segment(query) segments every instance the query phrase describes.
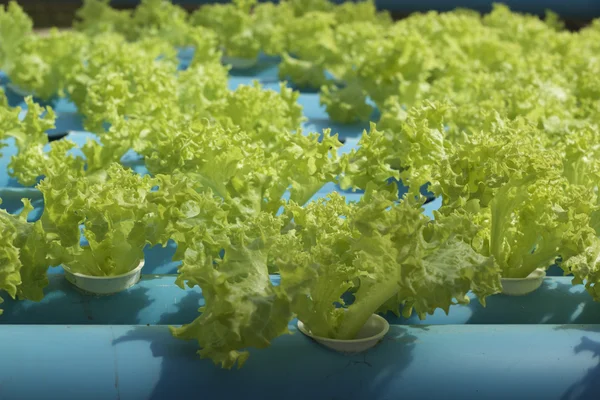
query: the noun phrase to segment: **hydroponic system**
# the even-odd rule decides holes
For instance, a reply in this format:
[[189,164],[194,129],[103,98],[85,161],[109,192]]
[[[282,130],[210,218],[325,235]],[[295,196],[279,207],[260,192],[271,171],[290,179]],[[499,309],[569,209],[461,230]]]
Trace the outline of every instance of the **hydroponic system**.
[[598,392],[600,340],[600,290],[600,19],[577,31],[566,30],[557,15],[549,11],[545,18],[517,13],[498,3],[485,16],[470,10],[418,13],[396,21],[370,1],[335,4],[325,0],[287,0],[276,4],[245,0],[204,6],[191,13],[165,0],[144,0],[133,10],[114,10],[107,0],[85,0],[71,29],[54,29],[42,36],[15,1],[0,9],[0,255],[0,324],[0,399],[208,398],[321,399],[545,398],[594,399]]

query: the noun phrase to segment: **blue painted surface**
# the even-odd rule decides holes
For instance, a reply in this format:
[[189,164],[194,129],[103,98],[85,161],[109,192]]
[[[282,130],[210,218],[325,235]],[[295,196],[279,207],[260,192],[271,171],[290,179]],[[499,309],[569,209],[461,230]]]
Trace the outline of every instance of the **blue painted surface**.
[[[7,77],[7,81],[4,85],[4,89],[9,105],[13,107],[21,105],[23,102],[25,96],[15,91],[9,83],[10,80]],[[54,97],[46,100],[33,96],[34,100],[38,103],[43,106],[52,106],[57,100],[58,102],[58,97]]]
[[248,77],[252,77],[266,83],[278,83],[277,77],[278,75],[278,64],[281,60],[277,57],[268,56],[260,52],[256,63],[253,67],[240,69],[233,67],[230,71],[230,76]]
[[179,64],[178,68],[179,70],[183,70],[187,69],[192,61],[195,52],[194,48],[190,46],[191,47],[188,47],[178,48],[178,53],[177,55],[180,63]]
[[600,325],[462,326],[392,327],[383,342],[366,354],[347,356],[324,349],[290,327],[293,333],[276,339],[270,348],[253,352],[243,369],[230,371],[217,369],[209,360],[201,360],[195,355],[196,343],[174,340],[165,326],[15,326],[0,328],[0,342],[12,344],[3,348],[3,361],[0,365],[2,398],[7,400],[48,398],[49,394],[56,394],[61,400],[103,399],[135,400],[144,399],[182,399],[186,398],[290,400],[373,399],[461,399],[466,400],[597,399],[600,379]]
[[[0,324],[65,324],[78,325],[83,324],[142,325],[185,324],[198,317],[198,308],[205,303],[199,288],[182,290],[174,284],[176,275],[153,275],[146,273],[141,281],[133,287],[121,293],[110,296],[91,296],[83,294],[65,280],[63,274],[54,274],[49,277],[50,283],[45,292],[46,296],[41,302],[17,301],[7,298],[1,307],[5,312],[0,319]],[[451,307],[448,316],[441,309],[421,322],[416,315],[406,319],[389,313],[384,316],[393,325],[470,325],[493,324],[592,324],[600,322],[600,303],[594,301],[581,285],[573,286],[569,277],[546,278],[542,287],[533,293],[519,298],[502,295],[489,296],[485,309],[471,294],[472,302],[468,305],[458,305]],[[274,285],[279,283],[279,276],[271,276]]]
[[[198,316],[198,308],[205,303],[199,288],[182,290],[174,284],[175,275],[146,275],[138,284],[124,292],[109,296],[94,296],[83,294],[65,279],[63,274],[54,274],[49,277],[50,283],[46,291],[46,297],[40,302],[7,300],[1,305],[4,312],[0,320],[0,324],[69,324],[73,325],[90,324],[134,325],[139,324],[146,325],[167,324],[171,325],[188,323]],[[3,298],[9,297],[3,294]]]
[[9,177],[7,173],[8,169],[8,165],[12,156],[16,155],[19,152],[15,146],[15,142],[13,138],[9,138],[3,142],[7,145],[0,148],[0,187],[9,187],[13,185],[13,180]]
[[54,129],[47,131],[48,134],[51,138],[64,135],[70,132],[77,131],[84,131],[83,120],[83,116],[79,114],[75,104],[67,98],[60,98],[51,104],[57,116]]
[[513,297],[500,294],[486,298],[486,308],[481,305],[474,295],[470,294],[471,304],[464,306],[452,306],[447,316],[442,310],[438,310],[421,322],[415,314],[407,319],[389,313],[385,316],[391,324],[412,325],[467,324],[592,324],[600,322],[600,303],[594,302],[582,285],[573,286],[570,277],[548,277],[537,291],[522,297]]
[[2,86],[9,105],[9,106],[13,107],[22,106],[24,97],[10,89],[6,84],[10,82],[10,80],[8,76],[4,75]]

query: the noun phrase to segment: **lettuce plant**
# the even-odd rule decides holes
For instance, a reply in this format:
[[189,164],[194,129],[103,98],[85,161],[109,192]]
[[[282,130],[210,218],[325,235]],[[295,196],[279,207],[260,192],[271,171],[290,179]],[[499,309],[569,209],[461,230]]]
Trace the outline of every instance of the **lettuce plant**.
[[10,1],[7,6],[0,7],[0,69],[5,71],[12,70],[14,61],[14,57],[18,55],[21,43],[32,33],[33,24],[31,19],[22,9],[16,1]]
[[[333,194],[327,199],[303,207],[293,202],[288,203],[280,217],[258,212],[243,223],[231,225],[223,245],[224,257],[215,257],[205,250],[206,235],[201,229],[200,236],[186,252],[177,282],[201,287],[206,302],[201,315],[192,323],[171,330],[177,338],[197,340],[202,349],[198,353],[227,368],[243,364],[248,357],[247,347],[264,348],[276,337],[288,333],[288,324],[295,315],[317,336],[352,340],[373,312],[391,310],[397,312],[401,306],[405,315],[416,312],[422,317],[440,307],[447,311],[451,304],[468,302],[467,292],[472,289],[485,303],[485,297],[500,291],[498,268],[491,258],[477,253],[469,244],[479,228],[465,215],[438,215],[434,223],[422,214],[420,202],[407,198],[399,202],[394,188],[378,191],[371,185],[360,202],[347,204],[342,196]],[[269,280],[269,268],[272,264],[280,276],[279,286]],[[345,293],[351,293],[353,300],[350,304],[344,300]]]
[[[493,257],[504,277],[524,278],[537,268],[547,268],[559,259],[566,264],[571,257],[580,256],[594,240],[595,234],[593,222],[597,212],[596,194],[592,185],[583,186],[576,179],[576,172],[571,170],[576,164],[562,161],[561,152],[545,147],[546,138],[538,127],[525,119],[510,120],[495,113],[486,113],[485,131],[469,134],[444,127],[445,114],[452,114],[452,108],[443,104],[432,103],[422,108],[411,109],[403,121],[387,134],[372,130],[370,135],[363,135],[359,149],[346,156],[344,184],[350,187],[360,187],[373,181],[381,181],[397,167],[397,176],[416,194],[419,187],[428,183],[431,191],[442,198],[441,214],[465,211],[482,228],[471,244],[482,256]],[[593,179],[593,167],[581,171]],[[369,159],[378,159],[380,163],[368,164]]]
[[257,57],[261,48],[261,39],[265,40],[264,36],[260,37],[257,33],[257,27],[254,23],[254,17],[251,10],[257,2],[256,0],[235,0],[229,4],[218,4],[206,5],[202,7],[192,15],[190,23],[195,26],[202,26],[213,30],[218,34],[219,41],[225,55],[238,58],[253,59]]
[[33,208],[28,200],[23,200],[24,208],[18,215],[12,215],[0,209],[0,226],[1,230],[0,237],[0,289],[13,298],[27,299],[37,301],[41,300],[44,296],[43,289],[48,283],[46,272],[48,265],[54,265],[54,261],[50,256],[48,249],[50,245],[39,221],[32,223],[27,221],[27,216]]

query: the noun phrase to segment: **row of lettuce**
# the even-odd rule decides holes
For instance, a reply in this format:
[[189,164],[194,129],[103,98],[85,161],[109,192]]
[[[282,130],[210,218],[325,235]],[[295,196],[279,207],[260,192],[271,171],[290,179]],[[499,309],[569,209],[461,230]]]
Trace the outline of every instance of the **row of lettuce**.
[[[388,112],[403,117],[407,108],[426,100],[450,100],[461,109],[452,122],[463,127],[477,130],[482,122],[476,112],[479,106],[485,106],[511,118],[522,116],[554,132],[563,132],[581,119],[597,118],[596,96],[600,90],[600,67],[596,58],[600,29],[597,21],[577,32],[566,31],[555,14],[548,13],[544,22],[536,17],[512,13],[506,6],[496,5],[491,13],[483,16],[468,10],[459,10],[449,13],[423,13],[394,23],[386,12],[378,12],[373,1],[351,2],[335,5],[325,0],[286,0],[275,4],[244,0],[204,6],[189,16],[183,9],[164,0],[144,0],[134,11],[111,9],[108,0],[86,0],[78,13],[73,32],[55,33],[44,39],[31,34],[31,21],[14,3],[0,16],[3,41],[0,50],[0,68],[9,73],[14,83],[44,99],[67,91],[81,107],[84,100],[81,85],[90,84],[77,77],[83,68],[82,58],[96,61],[88,69],[104,69],[103,59],[121,59],[124,64],[130,64],[129,73],[138,76],[137,86],[149,79],[147,58],[159,54],[166,61],[150,73],[159,75],[172,68],[177,48],[195,48],[195,63],[219,62],[222,56],[254,60],[260,53],[280,57],[279,78],[292,81],[297,88],[320,88],[322,101],[333,120],[344,122],[363,120]],[[149,53],[146,57],[121,45],[123,41],[144,44]],[[89,101],[87,113],[105,111],[107,104],[98,104],[105,95]],[[156,94],[174,90],[157,83]],[[100,86],[111,71],[93,80]],[[134,70],[134,59],[138,59],[143,71]],[[90,36],[100,42],[89,43]]]
[[[27,97],[27,112],[9,106],[0,95],[0,141],[13,140],[19,152],[11,158],[8,173],[24,186],[34,186],[45,202],[41,219],[28,223],[29,200],[19,216],[0,212],[0,288],[12,298],[42,300],[49,266],[66,265],[73,271],[95,276],[119,275],[135,268],[143,257],[144,246],[177,242],[178,286],[200,287],[206,302],[198,319],[173,331],[175,337],[198,340],[201,355],[227,368],[245,363],[248,348],[263,348],[288,331],[289,321],[298,316],[316,336],[351,339],[374,312],[417,313],[420,317],[468,300],[470,290],[485,304],[486,297],[501,292],[500,277],[521,278],[556,263],[579,284],[584,284],[594,299],[600,299],[596,285],[600,280],[600,204],[597,189],[600,172],[600,23],[576,32],[565,32],[552,14],[544,21],[513,13],[500,5],[485,17],[466,11],[418,14],[394,23],[370,3],[335,5],[321,1],[288,1],[275,5],[241,1],[202,8],[190,17],[168,1],[145,0],[135,11],[118,11],[99,0],[85,2],[75,31],[55,31],[45,38],[32,33],[31,21],[14,2],[0,12],[0,62],[13,84],[43,100],[65,95],[76,104],[87,129],[99,136],[74,153],[76,145],[68,140],[49,141],[45,132],[54,125],[55,113]],[[222,54],[253,58],[259,51],[282,56],[281,70],[301,85],[322,86],[321,95],[332,118],[344,121],[369,118],[373,106],[381,114],[353,151],[340,155],[337,134],[302,132],[302,109],[297,102],[299,93],[282,84],[279,93],[256,85],[227,89],[228,67],[221,65]],[[335,192],[323,200],[307,202],[324,185],[332,181],[345,190],[365,190],[360,202],[350,203]],[[432,221],[423,214],[419,187],[425,185],[444,202]],[[179,72],[176,47],[194,46],[194,57],[188,69]],[[150,174],[141,176],[120,162],[132,149]],[[410,187],[402,200],[391,177]],[[271,274],[280,275],[279,285],[272,284]]]

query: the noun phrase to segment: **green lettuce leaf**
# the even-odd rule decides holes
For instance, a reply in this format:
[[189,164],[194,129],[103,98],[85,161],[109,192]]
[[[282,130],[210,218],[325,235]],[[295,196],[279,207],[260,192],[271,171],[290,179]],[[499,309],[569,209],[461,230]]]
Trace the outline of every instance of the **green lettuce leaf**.
[[27,97],[25,101],[27,106],[27,111],[21,120],[20,115],[22,111],[20,107],[12,109],[0,107],[0,138],[13,138],[18,151],[16,155],[12,156],[8,165],[9,175],[25,186],[31,186],[35,184],[38,177],[44,175],[44,171],[56,164],[64,162],[61,158],[65,155],[66,151],[73,146],[57,144],[61,150],[44,153],[44,147],[48,142],[47,130],[55,127],[55,112],[49,107],[44,108],[34,102],[31,97]]
[[32,35],[26,36],[19,42],[19,46],[11,58],[11,67],[6,70],[11,80],[11,84],[16,85],[19,89],[46,100],[56,96],[63,96],[70,78],[83,68],[82,59],[83,51],[87,41],[84,35],[78,32],[60,31],[53,29],[48,36]]
[[[128,272],[137,267],[140,261],[144,259],[143,248],[148,242],[146,234],[149,225],[153,224],[154,214],[148,212],[147,196],[154,185],[150,177],[142,177],[113,163],[106,172],[106,179],[101,182],[97,180],[75,176],[67,171],[50,171],[46,177],[38,186],[44,197],[45,208],[41,220],[44,229],[58,244],[52,248],[52,255],[73,272],[94,276],[114,276]],[[80,225],[83,225],[82,235],[87,239],[88,245],[80,245]]]
[[27,223],[27,216],[34,208],[28,200],[23,199],[24,209],[17,215],[11,215],[0,209],[0,224],[3,232],[0,236],[3,244],[0,258],[2,267],[0,271],[0,289],[4,290],[13,298],[17,297],[35,301],[39,301],[44,297],[43,289],[48,285],[47,270],[52,263],[49,252],[50,243],[41,227],[41,222]]
[[[293,234],[300,243],[289,242],[278,254],[275,262],[281,274],[281,287],[293,289],[293,310],[315,335],[352,340],[371,315],[379,310],[393,309],[396,313],[404,304],[404,315],[410,315],[413,309],[422,317],[440,307],[446,311],[455,300],[462,303],[467,302],[466,293],[473,288],[483,303],[486,296],[499,292],[499,271],[491,258],[478,255],[469,244],[478,229],[464,216],[441,217],[439,222],[431,222],[421,213],[421,200],[415,201],[408,198],[398,204],[394,199],[396,195],[394,187],[379,193],[370,186],[362,200],[357,204],[347,205],[343,197],[333,194],[328,201],[313,203],[304,208],[292,205],[286,208],[293,215],[294,227]],[[350,289],[355,301],[348,305],[341,297]],[[335,303],[342,304],[342,308],[336,307]]]
[[[0,225],[2,229],[0,231],[0,290],[5,292],[14,299],[17,293],[17,287],[22,283],[21,279],[20,270],[22,265],[19,258],[19,250],[14,243],[17,237],[18,233],[13,221],[13,217],[9,215],[2,209],[0,212]],[[0,297],[0,303],[3,301]],[[0,314],[3,312],[0,308]]]
[[21,42],[27,40],[28,35],[32,34],[33,23],[30,17],[27,15],[16,1],[10,1],[7,6],[0,7],[0,70],[9,71],[13,69],[14,58],[18,55]]
[[173,334],[176,338],[197,340],[201,347],[200,356],[209,358],[224,368],[241,367],[249,356],[247,347],[264,348],[270,345],[272,339],[288,332],[288,324],[292,317],[289,300],[285,294],[270,282],[267,263],[271,249],[276,246],[283,220],[268,214],[259,214],[242,224],[231,225],[228,235],[229,241],[224,248],[224,257],[216,259],[207,256],[199,249],[189,248],[184,259],[185,275],[179,278],[193,281],[201,287],[205,302],[201,315],[191,323],[178,328],[171,328]]
[[121,10],[113,9],[110,5],[110,0],[84,0],[82,6],[76,11],[76,19],[73,24],[73,28],[90,36],[111,32],[118,33],[126,36],[131,35],[130,31],[132,26],[131,15],[131,10]]
[[235,0],[231,3],[227,4],[217,4],[205,5],[191,15],[190,22],[193,26],[200,26],[212,29],[216,32],[219,41],[225,55],[232,57],[236,57],[248,59],[253,59],[257,57],[261,47],[261,40],[265,40],[263,35],[262,39],[256,32],[257,27],[253,26],[255,17],[251,14],[251,8],[258,2],[255,0]]
[[359,87],[351,85],[340,89],[335,86],[322,86],[321,91],[320,104],[324,105],[329,116],[335,121],[350,124],[363,121],[368,121],[373,111],[373,107],[367,104],[367,94]]

